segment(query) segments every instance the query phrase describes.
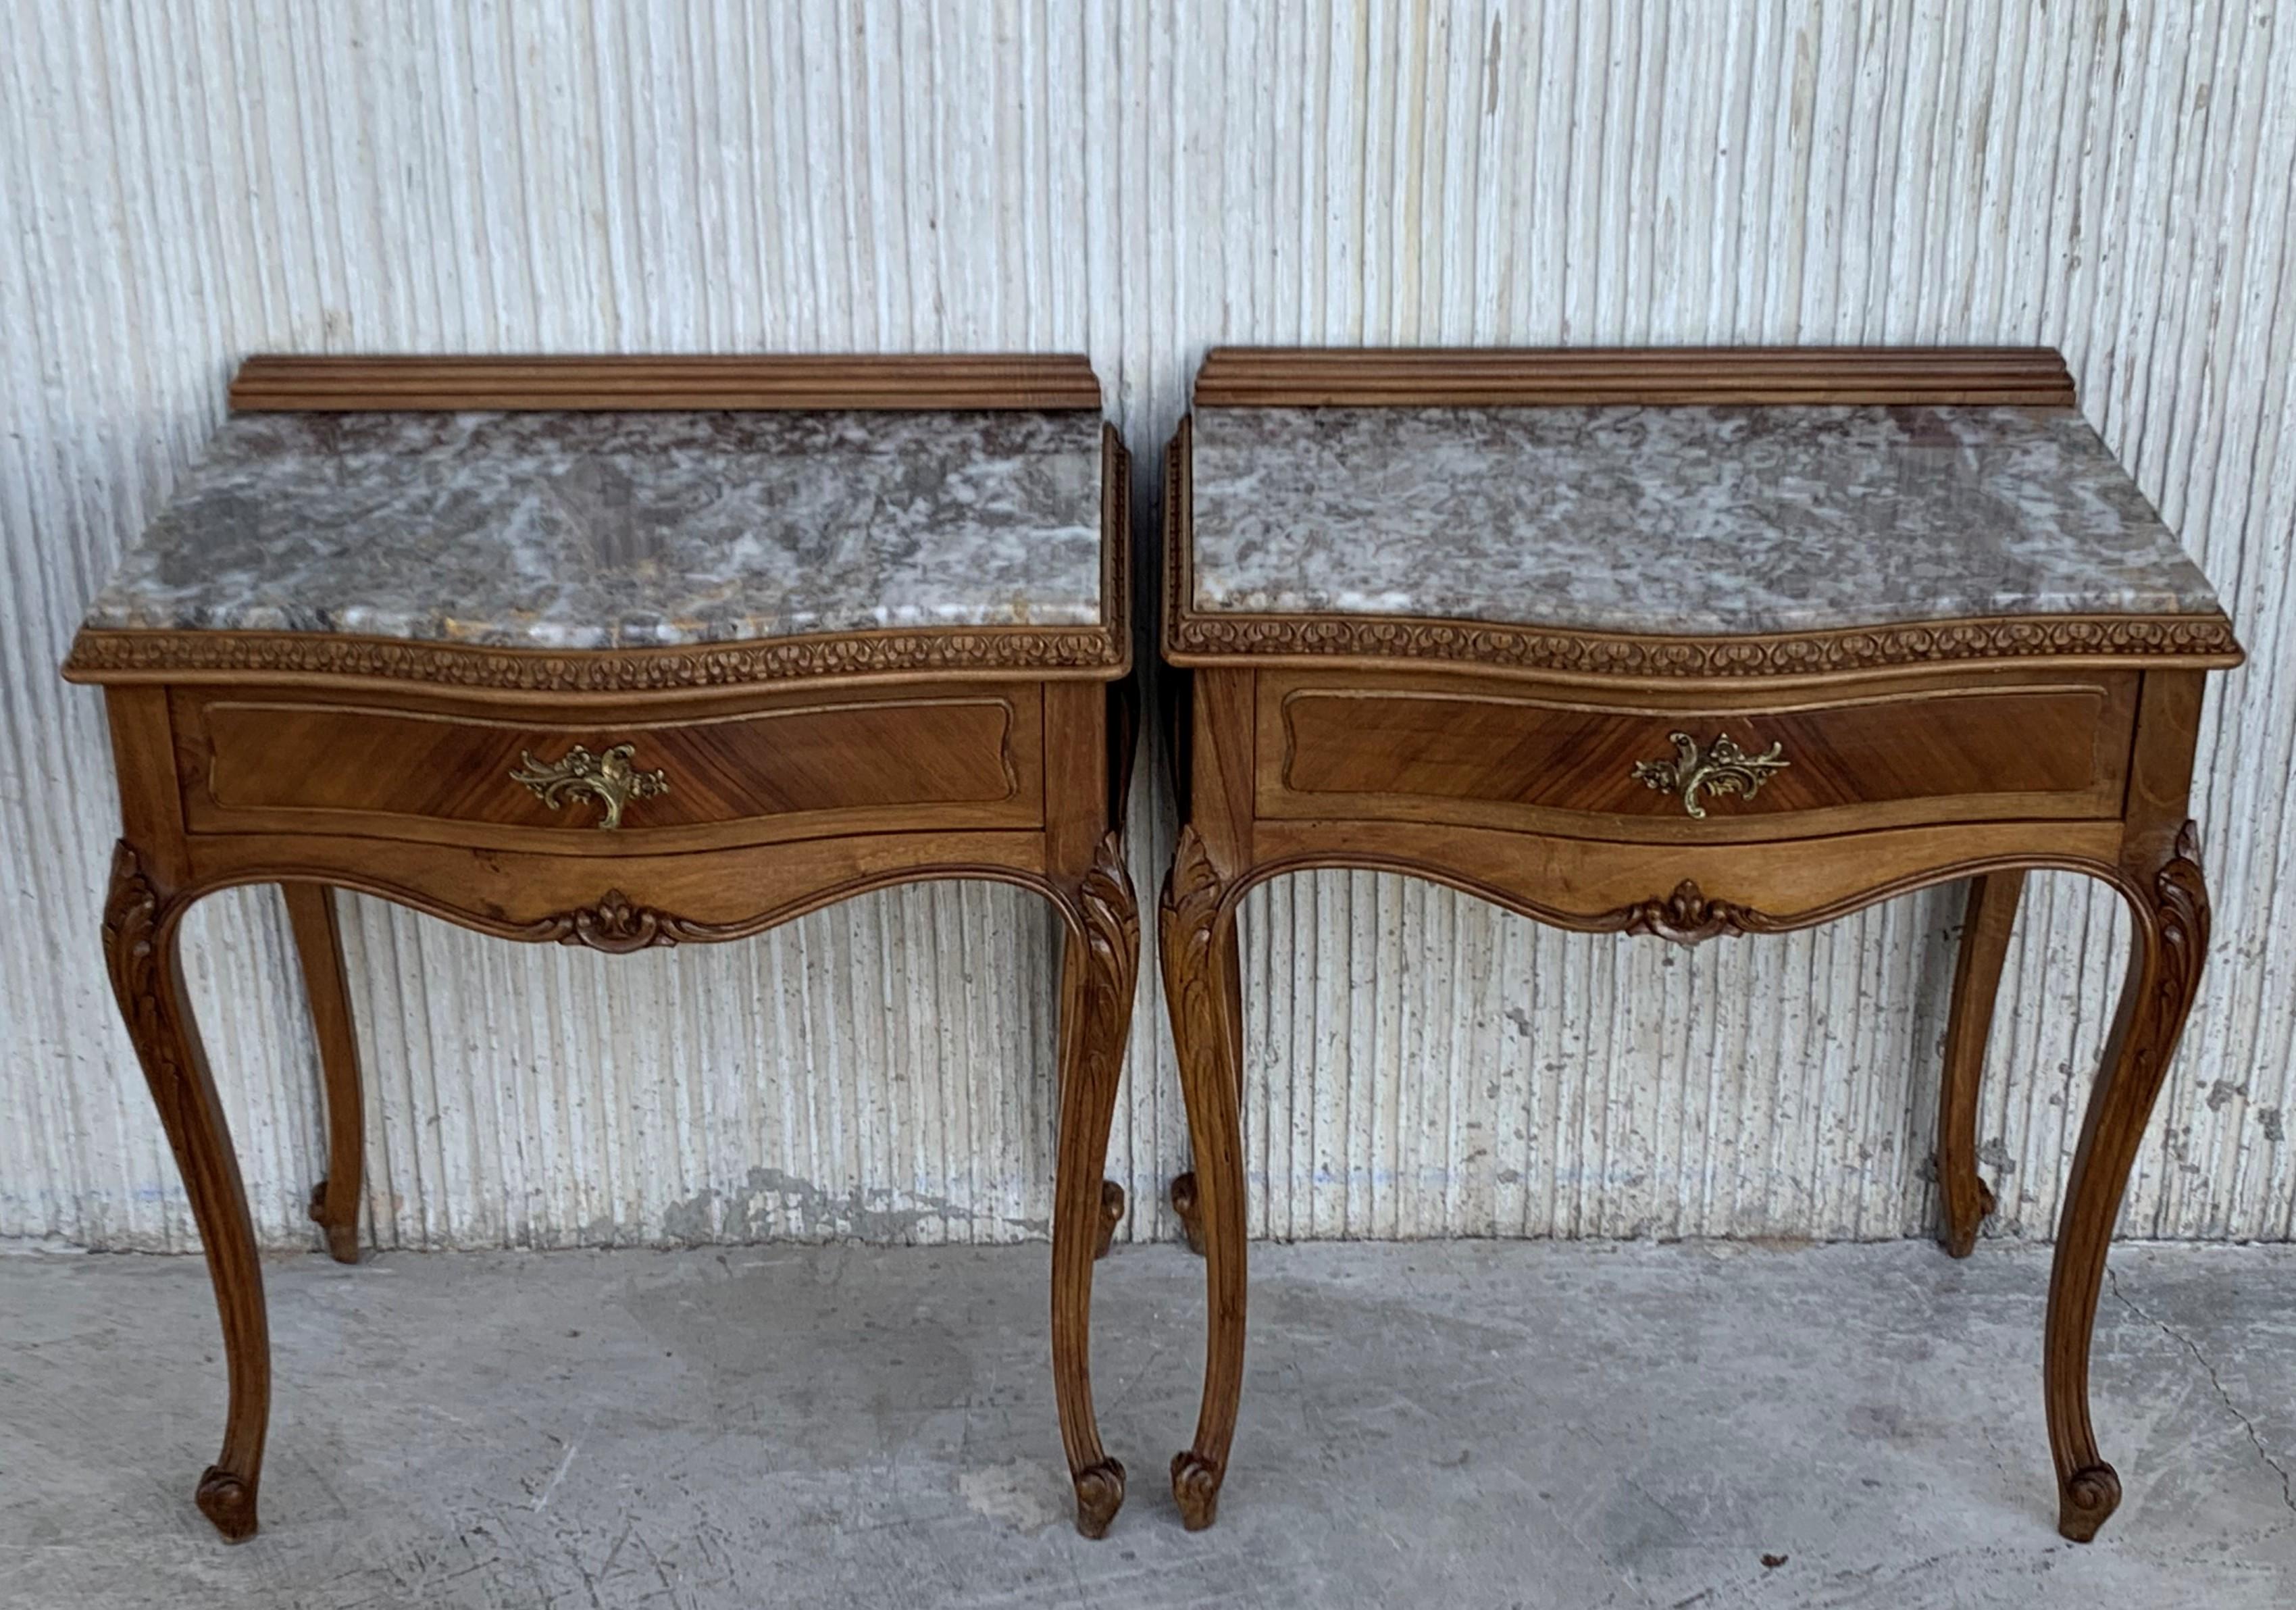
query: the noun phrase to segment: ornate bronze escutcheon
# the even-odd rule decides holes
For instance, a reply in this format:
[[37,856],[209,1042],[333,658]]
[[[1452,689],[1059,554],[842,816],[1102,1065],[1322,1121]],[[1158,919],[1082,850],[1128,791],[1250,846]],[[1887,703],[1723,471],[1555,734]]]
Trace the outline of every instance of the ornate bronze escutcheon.
[[1774,772],[1792,764],[1782,757],[1782,743],[1774,743],[1763,754],[1747,754],[1726,733],[1718,735],[1712,744],[1702,751],[1691,735],[1678,730],[1669,735],[1678,753],[1673,760],[1648,760],[1636,763],[1631,775],[1653,790],[1678,793],[1688,816],[1702,819],[1707,813],[1699,798],[1702,792],[1716,795],[1736,793],[1751,799]]
[[537,761],[531,752],[521,752],[520,767],[508,773],[512,779],[527,786],[552,810],[559,809],[569,797],[586,793],[596,797],[604,813],[594,826],[601,830],[619,830],[625,806],[632,800],[656,796],[668,792],[669,783],[663,770],[639,771],[633,763],[635,744],[624,743],[609,748],[603,756],[593,755],[584,745],[574,745],[560,761],[546,764]]

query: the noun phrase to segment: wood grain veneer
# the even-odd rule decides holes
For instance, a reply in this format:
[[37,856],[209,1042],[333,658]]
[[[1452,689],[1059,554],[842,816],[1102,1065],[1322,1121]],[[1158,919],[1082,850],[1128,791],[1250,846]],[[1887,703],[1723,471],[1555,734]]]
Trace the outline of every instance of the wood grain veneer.
[[[2056,679],[2009,686],[1915,686],[1821,702],[1602,701],[1582,689],[1430,679],[1352,686],[1342,678],[1269,671],[1259,678],[1259,812],[1272,817],[1347,815],[1668,838],[1832,834],[1927,820],[2118,816],[2138,686],[2134,674],[2082,683]],[[1787,763],[1749,797],[1705,801],[1706,818],[1691,819],[1678,797],[1637,780],[1636,762],[1669,759],[1677,730],[1705,745],[1726,735],[1751,752],[1778,744]]]
[[[564,852],[604,854],[870,830],[928,822],[977,827],[1036,827],[1042,820],[1041,693],[1022,684],[897,699],[859,697],[790,702],[749,711],[571,723],[508,719],[480,706],[443,711],[346,704],[307,698],[178,693],[174,702],[186,826],[193,832],[278,830],[301,826],[504,845],[545,840]],[[567,842],[565,829],[598,821],[595,802],[576,798],[555,810],[511,776],[527,756],[555,762],[578,745],[599,755],[619,743],[633,745],[636,768],[662,774],[667,791],[630,803],[617,834]]]

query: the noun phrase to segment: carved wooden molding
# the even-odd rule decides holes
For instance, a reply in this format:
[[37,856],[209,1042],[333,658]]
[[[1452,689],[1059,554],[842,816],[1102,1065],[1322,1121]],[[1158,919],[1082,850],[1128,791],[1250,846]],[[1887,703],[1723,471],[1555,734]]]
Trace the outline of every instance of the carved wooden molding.
[[715,924],[698,922],[633,903],[619,889],[610,889],[593,905],[549,916],[514,929],[510,937],[536,941],[584,946],[611,954],[626,954],[650,948],[673,946],[682,942],[708,942],[741,937],[752,930],[749,924]]
[[487,357],[258,355],[245,360],[229,387],[229,406],[235,411],[502,410],[807,410],[1100,409],[1103,398],[1089,360],[1078,355],[920,354],[916,355],[566,356]]
[[1275,349],[1224,347],[1209,351],[1194,382],[1193,401],[1201,407],[1431,406],[1595,406],[1615,404],[1863,405],[2075,406],[2075,389],[2060,354],[2044,348]]
[[1219,1007],[1201,984],[1210,976],[1209,956],[1226,888],[1193,822],[1181,827],[1160,907],[1159,934],[1168,986],[1179,982],[1170,991],[1179,1013],[1191,1016],[1198,1010],[1216,1015]]
[[1594,925],[1630,934],[1649,934],[1689,947],[1717,936],[1782,932],[1789,925],[1750,908],[1705,896],[1696,881],[1685,879],[1669,896],[1644,900],[1594,920]]
[[818,678],[934,671],[1094,675],[1097,680],[1121,674],[1128,661],[1126,634],[1103,625],[1070,629],[1002,628],[887,632],[665,648],[572,652],[491,647],[333,634],[214,631],[81,631],[63,668],[67,679],[88,682],[173,679],[215,674],[373,678],[488,691],[578,694],[623,694],[668,690],[730,688]]
[[[1140,924],[1137,904],[1126,864],[1120,834],[1113,829],[1103,836],[1095,849],[1094,860],[1078,885],[1078,899],[1088,966],[1101,984],[1094,998],[1121,1004],[1128,1015],[1136,986]],[[1097,1051],[1108,1049],[1099,1039],[1092,1041]]]
[[2211,924],[2211,908],[2201,860],[2197,823],[2188,817],[2179,831],[2171,858],[2156,872],[2152,885],[2161,929],[2161,978],[2156,990],[2155,1009],[2161,1014],[2167,1037],[2173,1040],[2197,992],[2200,973],[2206,957]]
[[2192,668],[2235,666],[2243,653],[2221,614],[2147,618],[2030,616],[1841,628],[1827,631],[1702,638],[1626,636],[1470,621],[1374,617],[1242,615],[1224,617],[1177,611],[1168,623],[1168,651],[1177,664],[1214,665],[1233,660],[1335,659],[1464,664],[1482,669],[1642,678],[1735,679],[1820,674],[1987,660],[2089,659],[2167,661]]
[[2152,875],[2149,891],[2158,936],[2158,957],[2150,998],[2139,1007],[2144,1020],[2132,1026],[2132,1042],[2137,1048],[2133,1075],[2141,1083],[2159,1078],[2161,1071],[2152,1064],[2161,1044],[2174,1046],[2197,993],[2211,928],[2211,906],[2201,862],[2197,823],[2188,818],[2182,825],[2169,856]]

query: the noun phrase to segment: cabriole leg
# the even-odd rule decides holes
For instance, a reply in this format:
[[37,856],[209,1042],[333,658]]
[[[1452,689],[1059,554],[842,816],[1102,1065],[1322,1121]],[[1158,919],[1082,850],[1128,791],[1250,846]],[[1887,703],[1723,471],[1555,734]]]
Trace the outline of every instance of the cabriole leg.
[[1076,1525],[1086,1537],[1103,1537],[1124,1498],[1124,1468],[1102,1448],[1090,1381],[1090,1308],[1094,1263],[1114,1224],[1107,1215],[1111,1188],[1119,1217],[1123,1194],[1103,1176],[1136,981],[1139,934],[1137,908],[1116,833],[1103,839],[1078,891],[1078,922],[1072,923],[1063,963],[1059,1036],[1061,1110],[1053,1237],[1052,1342],[1057,1409],[1076,1497]]
[[1994,1209],[1996,1199],[1977,1171],[1977,1122],[1984,1061],[1999,982],[2025,878],[2021,870],[1982,875],[1971,882],[1952,993],[1945,1050],[1935,1154],[1943,1214],[1940,1242],[1953,1257],[1966,1257],[1972,1250],[1983,1220]]
[[309,1214],[323,1227],[331,1255],[338,1261],[355,1264],[358,1258],[357,1212],[363,1184],[363,1097],[333,891],[324,884],[291,883],[283,886],[309,1004],[321,1064],[328,1145],[328,1171],[311,1194]]
[[228,1409],[222,1452],[199,1481],[194,1500],[227,1540],[241,1541],[257,1530],[257,1498],[267,1420],[269,1378],[267,1320],[250,1219],[225,1116],[188,1009],[176,941],[186,901],[166,895],[152,882],[135,849],[123,840],[116,850],[103,926],[107,963],[114,990],[181,1172],[200,1232],[220,1314],[228,1372]]
[[[1179,1222],[1187,1248],[1197,1256],[1204,1256],[1205,1245],[1196,1176],[1193,1169],[1176,1175],[1168,1184],[1168,1203]],[[1234,1063],[1238,1075],[1237,1102],[1240,1113],[1242,1062],[1240,1048],[1242,1006],[1240,957],[1232,928],[1224,941],[1216,947],[1213,960],[1226,998],[1226,1011],[1239,1046]]]
[[2088,1373],[2093,1328],[2110,1241],[2135,1154],[2199,984],[2209,935],[2210,908],[2193,825],[2187,821],[2171,853],[2145,881],[2146,896],[2130,899],[2135,931],[2126,982],[2073,1161],[2052,1271],[2045,1337],[2045,1402],[2060,1492],[2060,1532],[2070,1540],[2090,1541],[2120,1500],[2120,1483],[2096,1447],[2088,1403]]
[[1240,1115],[1241,1030],[1234,911],[1223,909],[1223,882],[1193,826],[1183,830],[1162,901],[1159,935],[1168,1002],[1176,1040],[1194,1160],[1193,1179],[1195,1222],[1206,1261],[1209,1304],[1205,1376],[1198,1425],[1193,1444],[1172,1461],[1172,1490],[1187,1529],[1199,1530],[1213,1523],[1236,1421],[1242,1381],[1246,1302],[1246,1262]]

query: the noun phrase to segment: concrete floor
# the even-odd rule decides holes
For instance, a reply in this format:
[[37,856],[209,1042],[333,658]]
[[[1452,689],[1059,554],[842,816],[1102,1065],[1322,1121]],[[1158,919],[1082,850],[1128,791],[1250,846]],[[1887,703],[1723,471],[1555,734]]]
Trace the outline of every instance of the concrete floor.
[[1193,1422],[1201,1265],[1174,1247],[1122,1249],[1102,1268],[1098,1358],[1104,1434],[1133,1472],[1129,1501],[1103,1543],[1072,1533],[1045,1361],[1045,1250],[755,1249],[373,1258],[355,1269],[306,1256],[268,1267],[278,1376],[259,1538],[223,1547],[188,1500],[219,1433],[223,1379],[203,1268],[192,1259],[29,1257],[0,1260],[0,1603],[25,1606],[2288,1606],[2296,1586],[2296,1249],[2123,1247],[2099,1322],[2096,1414],[2128,1497],[2097,1545],[2060,1542],[2037,1384],[2046,1249],[1986,1249],[1957,1264],[1924,1244],[1801,1248],[1463,1243],[1255,1247],[1252,1350],[1242,1432],[1218,1528],[1183,1532],[1161,1473]]

